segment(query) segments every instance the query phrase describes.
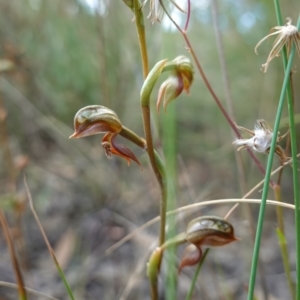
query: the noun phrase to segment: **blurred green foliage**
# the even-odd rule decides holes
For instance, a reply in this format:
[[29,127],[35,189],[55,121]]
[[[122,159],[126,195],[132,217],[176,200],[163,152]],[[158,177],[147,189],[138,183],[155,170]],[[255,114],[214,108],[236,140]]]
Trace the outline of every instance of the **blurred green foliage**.
[[[68,227],[77,228],[78,234],[82,239],[75,250],[77,255],[74,264],[78,268],[84,260],[83,256],[96,250],[98,255],[119,238],[117,229],[143,223],[158,214],[157,187],[155,180],[147,164],[147,157],[141,150],[133,148],[143,165],[143,172],[133,165],[128,168],[126,164],[118,159],[107,161],[98,136],[83,140],[69,141],[68,137],[72,132],[74,114],[82,107],[91,104],[100,104],[115,110],[125,126],[143,136],[142,120],[139,99],[140,89],[143,82],[140,55],[132,12],[120,1],[97,0],[93,1],[76,0],[11,0],[0,2],[0,59],[11,59],[17,68],[2,75],[0,79],[0,93],[7,115],[6,122],[12,158],[23,155],[30,157],[26,169],[27,179],[40,214],[44,217],[51,238],[54,242]],[[170,104],[176,112],[175,122],[169,115],[153,113],[153,130],[157,149],[164,143],[164,131],[160,127],[174,121],[177,156],[184,162],[178,166],[178,185],[177,194],[178,206],[196,201],[204,195],[209,198],[241,197],[234,157],[233,138],[229,127],[213,101],[196,70],[195,79],[189,95],[183,93],[180,98]],[[277,24],[271,1],[225,0],[219,2],[219,21],[223,40],[235,115],[237,124],[252,129],[256,119],[262,118],[273,124],[283,76],[281,59],[273,60],[266,75],[260,71],[261,64],[265,62],[273,41],[265,44],[259,49],[259,55],[254,55],[255,44]],[[206,74],[219,98],[225,103],[224,91],[209,2],[205,0],[193,0],[192,5],[192,15],[188,34]],[[162,23],[151,25],[149,19],[145,20],[150,67],[163,58],[173,59],[179,55],[189,55],[182,38],[165,18]],[[94,281],[108,286],[105,299],[117,299],[128,280],[127,257],[135,261],[145,249],[132,251],[125,248],[123,269],[113,276],[123,275],[117,287],[101,277],[85,278],[91,285]],[[243,156],[247,170],[249,188],[263,177],[244,152]],[[282,15],[296,20],[299,10],[299,0],[284,2]],[[34,247],[29,261],[34,264],[42,244],[32,240],[31,233],[35,225],[29,222],[25,234]],[[6,199],[8,170],[4,166],[0,171],[0,192],[5,195],[0,199]],[[293,74],[296,106],[295,112],[299,112],[300,78],[299,72]],[[290,196],[290,169],[283,181],[283,194]],[[112,212],[120,213],[131,222],[120,221]],[[17,191],[23,190],[22,177],[17,178]],[[4,165],[4,149],[1,144],[1,166]],[[121,258],[117,256],[112,258],[111,264],[120,262]],[[149,3],[145,3],[144,16],[148,15]],[[117,228],[115,232],[109,231],[112,222]],[[264,163],[266,156],[258,154],[258,158]],[[299,68],[299,56],[293,64]],[[136,299],[145,294],[142,289]],[[153,93],[153,105],[157,96]]]

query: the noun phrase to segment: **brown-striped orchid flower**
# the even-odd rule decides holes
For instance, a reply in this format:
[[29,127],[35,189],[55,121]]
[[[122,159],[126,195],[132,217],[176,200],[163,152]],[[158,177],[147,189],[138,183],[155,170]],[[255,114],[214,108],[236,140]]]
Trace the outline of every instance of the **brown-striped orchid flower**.
[[222,246],[228,244],[239,239],[234,236],[234,228],[229,222],[222,218],[213,216],[206,216],[197,218],[189,222],[185,235],[186,242],[192,243],[185,248],[179,267],[179,273],[186,266],[192,266],[198,263],[202,256],[202,251],[201,246],[207,246],[211,247]]
[[[239,151],[248,147],[254,150],[254,151],[268,154],[270,150],[272,139],[274,134],[271,128],[265,120],[261,119],[256,121],[254,128],[254,130],[250,130],[241,126],[237,126],[237,128],[250,134],[252,137],[248,139],[237,139],[232,143],[238,146],[237,151]],[[282,163],[287,161],[289,158],[285,154],[284,150],[277,144],[275,149],[275,153],[279,156]],[[277,137],[277,143],[279,143],[288,133]]]
[[74,126],[75,132],[69,138],[79,138],[97,134],[104,134],[102,141],[102,145],[104,149],[106,154],[109,158],[113,155],[119,156],[127,160],[129,166],[131,159],[140,165],[139,161],[130,149],[123,145],[116,142],[116,138],[118,134],[122,131],[122,125],[120,120],[115,112],[103,106],[97,105],[90,105],[92,106],[87,106],[79,110],[76,114],[74,120]]
[[155,262],[156,264],[161,261],[159,259],[163,250],[171,246],[177,246],[184,243],[190,243],[185,249],[178,269],[179,273],[185,266],[192,266],[200,262],[202,255],[202,246],[214,247],[228,244],[239,239],[235,237],[233,226],[226,220],[222,218],[214,216],[203,216],[194,219],[189,222],[186,231],[168,240],[160,247],[156,249],[151,257],[147,268],[153,272],[155,271]]
[[180,95],[184,89],[189,94],[189,89],[193,81],[193,70],[192,65],[190,61],[187,57],[183,56],[179,56],[169,63],[175,66],[171,71],[170,76],[164,81],[160,87],[158,94],[157,102],[156,106],[158,111],[162,100],[163,102],[163,107],[165,111],[168,104],[169,103]]

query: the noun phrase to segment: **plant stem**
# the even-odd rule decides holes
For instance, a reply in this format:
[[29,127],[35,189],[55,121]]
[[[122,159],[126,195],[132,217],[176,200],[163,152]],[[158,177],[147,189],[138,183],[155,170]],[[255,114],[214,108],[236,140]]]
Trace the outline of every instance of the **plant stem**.
[[[165,183],[167,178],[163,178],[165,173],[163,164],[158,154],[154,151],[151,128],[150,111],[149,100],[150,102],[150,93],[146,102],[141,102],[142,111],[143,117],[143,121],[147,150],[152,168],[159,184],[161,193],[160,212],[161,222],[159,240],[159,244],[162,245],[165,239],[166,211],[167,191],[166,192],[167,187]],[[138,0],[133,0],[133,8],[135,16],[135,20],[140,48],[141,56],[142,58],[143,74],[145,80],[149,71],[148,62],[148,58],[146,42],[144,22],[143,14]],[[161,165],[158,168],[158,162]]]
[[208,253],[210,249],[208,248],[207,248],[204,253],[202,257],[200,262],[199,263],[195,273],[193,277],[191,285],[189,291],[187,295],[186,300],[190,300],[192,296],[195,286],[197,278],[201,269],[201,268],[206,256]]
[[2,227],[11,258],[12,263],[13,267],[15,273],[18,286],[19,295],[19,299],[22,300],[26,300],[27,298],[26,291],[24,287],[24,282],[22,276],[22,275],[18,261],[15,251],[14,245],[10,234],[8,225],[5,216],[0,208],[0,223]]
[[[281,115],[282,113],[286,89],[289,83],[289,76],[295,52],[295,45],[293,45],[285,72],[285,74],[279,101],[273,132],[275,133],[273,136],[266,170],[265,179],[262,195],[262,200],[259,213],[257,230],[251,267],[251,271],[250,275],[249,286],[248,300],[252,300],[254,295],[254,290],[256,275],[257,265],[260,247],[264,217],[268,192],[270,177],[274,155],[275,147],[277,143],[277,132],[278,132]],[[295,165],[293,169],[298,169]]]
[[120,133],[119,134],[125,138],[129,140],[141,148],[146,150],[147,147],[146,142],[143,138],[140,137],[131,130],[124,126],[122,126],[122,129]]
[[[284,267],[284,269],[286,276],[292,299],[295,300],[295,286],[292,278],[291,273],[287,243],[285,236],[284,225],[282,208],[278,205],[276,208],[278,227],[276,230],[279,242],[280,249]],[[278,185],[274,187],[274,193],[276,202],[277,201],[282,201],[281,187]]]
[[[296,290],[296,298],[294,290],[292,283],[288,282],[294,299],[299,299],[300,299],[300,242],[300,202],[299,181],[298,172],[297,149],[297,139],[295,126],[294,113],[294,108],[292,88],[291,84],[288,84],[287,89],[288,108],[289,120],[290,133],[291,145],[292,158],[293,170],[293,186],[294,192],[295,214],[295,224],[296,238],[295,236],[296,244],[296,283],[297,281]],[[279,1],[278,0],[274,0],[274,3],[278,25],[281,26],[283,22],[282,23],[282,19]],[[290,72],[287,67],[288,67],[288,63],[286,47],[284,47],[283,52],[283,62],[284,68],[286,72]],[[298,32],[300,27],[300,14],[298,18],[297,26]],[[286,274],[288,276],[290,275]]]
[[156,151],[154,151],[155,158],[157,167],[160,173],[161,179],[161,191],[160,212],[160,230],[159,241],[159,245],[163,245],[165,240],[165,232],[166,222],[167,202],[168,195],[167,190],[167,177],[165,172],[165,168],[163,162],[160,157]]
[[[177,160],[176,153],[177,145],[176,110],[176,105],[172,105],[168,110],[168,114],[163,120],[163,150],[164,148],[166,170],[168,181],[168,194],[167,209],[168,211],[172,210],[176,208],[176,200],[177,164]],[[167,269],[166,276],[166,284],[165,295],[166,299],[172,300],[176,299],[177,282],[178,272],[176,266],[176,254],[177,250],[175,246],[168,248],[166,252]],[[169,216],[167,219],[167,240],[174,237],[176,233],[176,225],[175,216]]]
[[139,44],[141,55],[143,70],[143,74],[144,80],[147,76],[149,71],[148,58],[146,42],[145,28],[144,23],[143,11],[142,11],[139,0],[133,0],[133,8],[135,16],[135,22],[138,36]]
[[65,276],[63,271],[60,266],[53,249],[51,246],[44,229],[34,208],[31,193],[27,184],[26,178],[24,175],[24,182],[28,197],[29,201],[30,208],[35,219],[40,230],[47,247],[50,255],[63,282],[66,290],[71,300],[75,300],[74,296]]

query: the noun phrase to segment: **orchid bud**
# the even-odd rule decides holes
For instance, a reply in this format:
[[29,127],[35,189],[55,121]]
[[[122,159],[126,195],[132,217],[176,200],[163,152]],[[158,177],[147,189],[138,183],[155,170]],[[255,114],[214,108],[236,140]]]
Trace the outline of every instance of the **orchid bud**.
[[234,241],[238,240],[234,235],[234,228],[229,222],[222,218],[213,216],[207,216],[203,217],[200,217],[193,220],[189,223],[187,228],[186,235],[186,240],[195,245],[199,247],[202,245],[213,246],[220,246],[225,245]]
[[122,126],[121,122],[115,112],[103,106],[97,105],[93,105],[82,108],[75,114],[74,123],[75,132],[69,138],[79,138],[97,134],[101,134],[109,132],[114,133],[118,133],[122,130]]
[[184,90],[188,93],[193,80],[193,69],[191,63],[189,59],[183,56],[179,56],[169,63],[167,67],[170,68],[171,66],[171,73],[168,79],[163,82],[160,88],[158,93],[157,104],[156,106],[158,111],[161,102],[163,101],[164,112],[166,111],[166,107],[169,103],[180,95],[183,90]]

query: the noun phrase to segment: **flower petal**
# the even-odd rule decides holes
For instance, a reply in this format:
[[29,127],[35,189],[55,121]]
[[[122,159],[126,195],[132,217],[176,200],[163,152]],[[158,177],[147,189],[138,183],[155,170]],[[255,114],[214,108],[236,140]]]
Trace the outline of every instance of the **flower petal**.
[[118,134],[112,134],[108,133],[103,137],[102,141],[102,145],[105,150],[108,157],[111,157],[111,155],[116,155],[126,159],[126,160],[129,166],[132,159],[134,161],[139,165],[140,165],[140,163],[134,154],[130,149],[123,145],[116,142],[115,139],[117,135]]
[[192,266],[198,263],[200,260],[202,256],[202,252],[201,248],[198,247],[193,244],[191,244],[186,247],[182,256],[180,264],[178,270],[179,275],[181,271],[184,267],[188,266]]

